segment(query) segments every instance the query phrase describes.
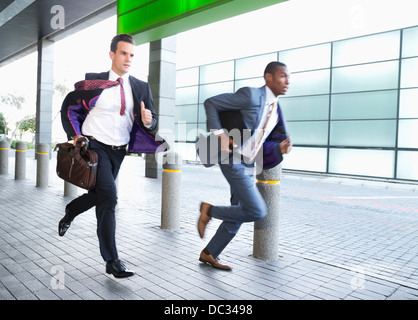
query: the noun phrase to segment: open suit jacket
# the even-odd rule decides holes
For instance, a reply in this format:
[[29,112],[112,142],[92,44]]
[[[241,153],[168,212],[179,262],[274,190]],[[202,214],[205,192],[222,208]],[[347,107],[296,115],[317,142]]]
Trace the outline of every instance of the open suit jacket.
[[[134,103],[133,114],[134,112],[134,123],[130,135],[130,139],[128,151],[132,153],[152,153],[165,151],[168,147],[165,141],[153,133],[157,125],[157,120],[154,108],[151,92],[148,84],[132,76],[128,76],[132,90]],[[80,88],[69,93],[64,100],[61,109],[61,118],[64,129],[69,139],[74,136],[82,134],[82,125],[88,114],[94,107],[103,90],[104,89],[82,90],[82,82],[78,83]],[[149,128],[144,127],[141,117],[141,101],[143,101],[146,108],[151,111],[153,120]],[[109,80],[109,72],[101,73],[86,73],[86,80]]]
[[[208,131],[223,129],[230,131],[235,128],[240,130],[247,129],[253,134],[260,123],[266,99],[266,88],[264,86],[259,88],[244,87],[233,93],[227,93],[218,95],[208,99],[204,102],[207,118],[207,127]],[[279,104],[277,108],[278,116],[278,122],[263,144],[263,162],[262,164],[264,169],[268,169],[277,166],[283,159],[279,144],[288,137],[283,116]]]

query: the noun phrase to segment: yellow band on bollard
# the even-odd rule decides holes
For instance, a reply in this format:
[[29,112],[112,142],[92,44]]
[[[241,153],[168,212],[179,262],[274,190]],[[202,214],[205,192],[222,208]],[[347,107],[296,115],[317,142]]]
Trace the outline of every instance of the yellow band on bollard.
[[8,148],[0,148],[0,150],[8,150]]
[[48,155],[50,153],[44,153],[38,152],[39,155]]
[[181,170],[180,169],[176,170],[170,169],[163,169],[164,172],[181,172]]
[[257,180],[257,183],[264,184],[280,184],[280,180],[278,181],[261,180],[260,180]]
[[26,152],[26,150],[16,150],[16,152]]

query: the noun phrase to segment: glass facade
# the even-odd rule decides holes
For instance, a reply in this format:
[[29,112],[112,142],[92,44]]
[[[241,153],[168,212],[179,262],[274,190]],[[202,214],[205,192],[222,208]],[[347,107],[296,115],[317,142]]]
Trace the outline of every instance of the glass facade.
[[418,76],[418,27],[398,30],[271,53],[216,63],[177,71],[176,118],[176,136],[177,146],[185,159],[197,160],[194,145],[199,132],[206,132],[206,122],[203,104],[206,98],[223,92],[233,92],[244,86],[264,86],[262,74],[267,63],[276,60],[286,63],[291,71],[290,88],[287,95],[278,97],[294,146],[292,152],[287,155],[283,165],[284,169],[334,174],[350,175],[418,181]]

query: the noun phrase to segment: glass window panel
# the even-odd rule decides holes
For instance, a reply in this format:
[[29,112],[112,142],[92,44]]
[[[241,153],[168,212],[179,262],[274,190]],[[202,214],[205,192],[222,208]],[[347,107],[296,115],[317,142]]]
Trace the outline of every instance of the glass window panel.
[[311,121],[313,122],[305,121],[302,122],[287,122],[287,129],[291,136],[292,142],[293,144],[316,145],[328,145],[328,121]]
[[332,93],[338,93],[360,91],[382,90],[389,89],[394,89],[398,87],[398,69],[399,61],[388,61],[390,62],[385,62],[363,65],[337,68],[333,69],[332,86]]
[[330,173],[348,174],[355,175],[380,177],[393,178],[394,172],[394,151],[382,150],[367,150],[345,149],[330,149],[329,168]]
[[180,122],[175,124],[175,137],[176,141],[185,142],[195,142],[198,134],[197,128],[197,124],[195,123],[190,123]]
[[402,118],[418,118],[418,89],[408,89],[404,90],[400,90],[400,113],[399,117]]
[[327,120],[329,116],[329,95],[320,95],[318,96],[301,97],[283,98],[279,98],[279,103],[282,110],[287,121],[298,120]]
[[185,106],[176,106],[175,109],[175,122],[185,121],[186,122],[192,122],[197,123],[198,109],[197,105],[187,105]]
[[200,68],[196,67],[194,68],[179,70],[176,73],[176,86],[179,87],[195,85],[198,85],[199,79],[199,69]]
[[176,142],[175,148],[175,152],[176,152],[181,155],[183,160],[198,161],[201,159],[197,156],[195,144],[191,143],[186,143]]
[[281,51],[279,54],[279,61],[284,63],[287,65],[290,72],[294,72],[303,71],[326,68],[330,68],[331,56],[331,43],[326,43],[328,44],[323,44],[314,46],[295,49],[291,50]]
[[334,42],[333,47],[333,66],[339,66],[386,60],[397,59],[399,58],[400,46],[400,31],[393,31],[390,32],[374,35]]
[[418,56],[418,27],[413,27],[415,28],[411,28],[405,29],[403,30],[402,51],[402,57],[405,57]]
[[202,84],[209,83],[226,81],[234,79],[234,61],[226,61],[228,62],[223,62],[204,66],[200,67],[200,83]]
[[[287,169],[296,170],[302,170],[320,172],[326,172],[327,152],[327,148],[312,148],[298,147],[294,146],[289,154],[285,155],[285,161],[282,162],[283,168]],[[309,161],[306,160],[309,159]]]
[[334,146],[349,146],[372,147],[394,147],[396,139],[396,120],[369,120],[367,121],[331,121],[330,144]]
[[414,120],[399,120],[399,130],[398,143],[398,147],[403,148],[418,148],[418,119]]
[[243,87],[260,87],[266,84],[265,83],[264,77],[260,77],[258,78],[254,78],[250,79],[240,80],[235,81],[235,91]]
[[236,60],[236,72],[235,79],[241,79],[259,77],[264,75],[264,71],[268,63],[273,61],[277,61],[277,53],[273,53],[269,54],[263,55],[247,58],[239,59]]
[[201,85],[200,88],[199,103],[204,103],[205,100],[210,97],[220,94],[225,93],[229,93],[233,92],[233,82],[222,82],[224,83],[220,83],[205,85]]
[[399,151],[398,153],[397,166],[397,177],[395,178],[402,179],[418,180],[418,152],[414,151]]
[[197,86],[192,86],[194,87],[177,88],[176,91],[176,105],[192,104],[196,104],[198,101],[198,91],[199,87]]
[[314,94],[325,94],[329,93],[330,73],[330,69],[314,71],[307,72],[295,73],[291,75],[289,89],[286,95],[287,96],[313,95]]
[[390,91],[385,91],[369,92],[333,95],[331,103],[331,119],[368,119],[391,118],[396,118],[397,114],[397,90],[392,90]]
[[206,125],[206,112],[203,104],[199,104],[199,111],[198,118],[198,122],[205,122],[205,127]]
[[408,59],[403,59],[402,61],[401,74],[401,86],[402,88],[411,87],[418,87],[418,58],[410,58]]

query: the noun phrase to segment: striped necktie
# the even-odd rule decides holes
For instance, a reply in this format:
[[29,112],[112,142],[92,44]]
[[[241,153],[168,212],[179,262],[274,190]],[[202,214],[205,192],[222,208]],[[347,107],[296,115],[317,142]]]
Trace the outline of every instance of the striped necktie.
[[83,80],[76,83],[75,84],[75,90],[86,90],[105,89],[120,85],[121,101],[121,105],[120,114],[121,116],[125,114],[126,102],[125,98],[125,94],[123,86],[123,79],[118,77],[117,81],[105,80],[98,79],[96,80]]

